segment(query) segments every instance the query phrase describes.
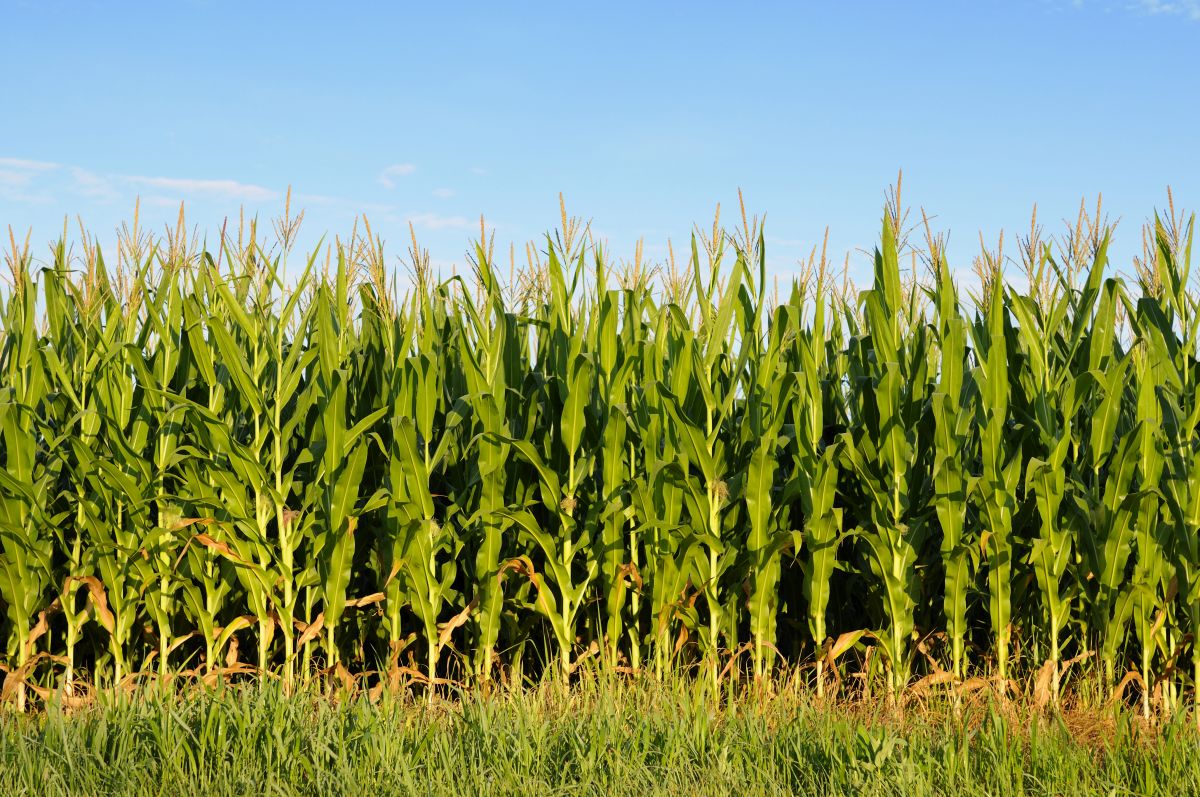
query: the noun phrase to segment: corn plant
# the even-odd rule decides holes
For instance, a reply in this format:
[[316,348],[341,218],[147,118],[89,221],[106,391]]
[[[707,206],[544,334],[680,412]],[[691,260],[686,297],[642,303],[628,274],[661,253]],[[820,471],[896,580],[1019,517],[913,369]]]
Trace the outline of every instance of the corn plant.
[[[504,275],[485,227],[469,252],[472,274],[438,275],[413,237],[408,284],[392,270],[369,226],[289,264],[299,220],[285,213],[272,243],[250,222],[206,250],[179,225],[160,240],[128,227],[111,263],[87,233],[78,250],[59,239],[43,264],[10,237],[9,286],[0,293],[0,590],[6,699],[143,679],[279,677],[285,688],[358,679],[372,688],[417,683],[431,695],[448,684],[579,678],[580,667],[669,677],[675,669],[696,669],[709,690],[726,678],[768,679],[783,665],[814,673],[816,690],[874,688],[881,663],[893,697],[923,675],[957,690],[977,676],[994,676],[1003,691],[1029,677],[1039,700],[1060,704],[1074,663],[1094,654],[1106,683],[1150,717],[1196,706],[1200,673],[1200,429],[1197,301],[1190,289],[1191,223],[1176,213],[1154,219],[1131,281],[1108,259],[1113,227],[1085,213],[1061,241],[1042,241],[1035,219],[1021,249],[1026,283],[1007,280],[1001,250],[980,255],[977,287],[958,277],[943,239],[929,231],[922,251],[908,243],[897,195],[887,208],[868,291],[837,284],[823,250],[781,294],[770,295],[766,237],[758,221],[694,234],[679,263],[620,262],[563,208],[561,229],[527,247],[527,266]],[[845,680],[838,659],[864,663],[863,679]]]
[[909,682],[911,643],[922,584],[917,562],[930,528],[924,510],[922,471],[918,465],[922,452],[917,443],[917,420],[926,398],[927,343],[922,330],[906,339],[902,324],[903,300],[897,257],[895,229],[889,220],[884,223],[882,247],[875,252],[875,280],[873,288],[861,295],[867,327],[851,342],[854,351],[850,375],[856,395],[855,424],[842,449],[867,503],[866,512],[858,518],[858,532],[870,571],[877,580],[882,623],[877,635],[888,664],[890,690],[895,695]]

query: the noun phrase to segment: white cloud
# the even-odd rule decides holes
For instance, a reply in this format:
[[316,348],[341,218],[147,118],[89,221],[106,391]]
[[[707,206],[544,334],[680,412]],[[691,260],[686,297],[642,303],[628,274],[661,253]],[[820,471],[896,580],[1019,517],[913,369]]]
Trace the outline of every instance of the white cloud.
[[1193,21],[1200,21],[1200,0],[1137,0],[1134,7],[1150,15],[1173,15],[1184,16]]
[[434,197],[442,199],[447,199],[455,196],[455,190],[448,188],[437,188],[432,192]]
[[0,198],[13,202],[42,204],[51,201],[51,196],[43,190],[38,190],[33,184],[34,174],[11,169],[0,169]]
[[1200,0],[1070,0],[1069,5],[1076,10],[1088,8],[1106,13],[1121,11],[1134,14],[1157,16],[1176,16],[1185,18],[1191,21],[1200,21]]
[[417,227],[434,230],[441,229],[462,229],[469,228],[472,223],[462,216],[445,216],[434,213],[419,213],[408,215],[407,220]]
[[381,171],[377,179],[380,184],[389,189],[395,188],[396,184],[396,178],[406,176],[412,174],[415,170],[415,164],[407,163],[389,165]]
[[119,198],[120,194],[114,186],[109,178],[82,168],[71,167],[71,175],[73,180],[72,191],[81,196],[106,202],[114,201]]
[[203,196],[252,202],[274,200],[280,197],[279,192],[265,187],[229,179],[197,179],[96,172],[81,166],[11,157],[0,157],[0,195],[11,201],[40,202],[50,199],[50,190],[102,203],[118,201],[133,188],[147,187],[177,194],[175,202],[183,198]]
[[175,191],[184,194],[199,194],[231,199],[239,199],[247,201],[262,201],[276,199],[280,195],[276,191],[260,186],[227,179],[198,179],[140,176],[128,176],[124,178],[132,183]]
[[32,175],[23,172],[0,169],[0,186],[11,188],[22,188],[28,185],[32,179]]
[[[44,204],[58,202],[101,205],[126,202],[132,206],[134,194],[141,195],[146,207],[177,207],[181,201],[191,202],[205,200],[251,204],[279,202],[283,196],[283,191],[233,179],[206,179],[100,171],[70,163],[59,163],[4,156],[0,158],[0,201],[27,204]],[[395,207],[388,205],[371,205],[319,194],[293,194],[293,200],[301,206],[309,204],[352,209],[357,213],[365,211],[395,213]],[[430,219],[431,224],[446,224],[446,220]]]
[[0,198],[11,202],[32,203],[43,203],[51,201],[51,197],[43,185],[37,184],[43,175],[59,168],[59,164],[48,162],[8,157],[0,157]]
[[48,162],[15,158],[0,157],[0,167],[25,171],[48,171],[58,169],[60,164]]

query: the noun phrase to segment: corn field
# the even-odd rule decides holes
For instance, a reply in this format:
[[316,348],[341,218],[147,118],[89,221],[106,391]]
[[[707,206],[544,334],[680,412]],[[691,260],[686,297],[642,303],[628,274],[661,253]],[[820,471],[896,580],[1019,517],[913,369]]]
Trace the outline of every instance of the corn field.
[[762,228],[756,219],[696,232],[677,264],[615,259],[576,218],[529,249],[520,269],[481,228],[466,275],[436,275],[414,237],[403,272],[390,265],[370,227],[303,257],[293,253],[298,220],[286,213],[270,235],[250,223],[204,247],[181,224],[160,237],[126,226],[111,264],[87,232],[37,258],[10,232],[0,358],[0,590],[6,699],[183,674],[206,681],[268,674],[289,685],[327,676],[429,685],[570,676],[581,666],[661,676],[687,668],[702,682],[768,677],[785,669],[822,694],[856,670],[888,692],[984,679],[1015,691],[1030,683],[1051,704],[1084,666],[1147,712],[1186,710],[1200,697],[1200,301],[1191,286],[1192,220],[1173,210],[1146,225],[1144,253],[1125,276],[1107,257],[1113,228],[1096,211],[1051,238],[1034,222],[1013,257],[984,246],[963,286],[929,224],[908,226],[896,192],[886,207],[869,288],[859,291],[818,250],[782,288],[768,274]]

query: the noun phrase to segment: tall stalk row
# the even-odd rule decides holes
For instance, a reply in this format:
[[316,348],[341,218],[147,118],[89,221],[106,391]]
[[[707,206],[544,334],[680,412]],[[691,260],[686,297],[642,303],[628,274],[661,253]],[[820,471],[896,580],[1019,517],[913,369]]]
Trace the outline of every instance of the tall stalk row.
[[695,233],[681,267],[615,259],[564,211],[560,231],[529,247],[527,265],[501,264],[485,228],[471,251],[469,276],[436,276],[415,238],[399,278],[369,228],[300,258],[293,251],[298,220],[284,216],[272,241],[249,224],[206,249],[178,228],[159,239],[125,227],[112,265],[92,238],[57,243],[43,260],[10,235],[0,336],[0,594],[6,698],[183,673],[209,681],[271,672],[289,685],[320,675],[428,685],[572,675],[580,665],[620,672],[692,669],[708,684],[736,674],[760,679],[789,664],[820,693],[838,682],[850,658],[894,695],[917,683],[960,684],[981,676],[1010,691],[1022,677],[1053,703],[1073,668],[1095,666],[1110,686],[1139,699],[1143,710],[1183,708],[1200,694],[1200,417],[1197,296],[1191,291],[1191,218],[1156,216],[1129,278],[1108,261],[1111,227],[1086,213],[1061,239],[1044,241],[1036,220],[1013,260],[1025,273],[1007,280],[1002,249],[983,249],[962,285],[938,235],[911,246],[897,197],[887,206],[869,288],[856,292],[817,250],[783,293],[770,285],[761,224],[744,216],[736,232]]

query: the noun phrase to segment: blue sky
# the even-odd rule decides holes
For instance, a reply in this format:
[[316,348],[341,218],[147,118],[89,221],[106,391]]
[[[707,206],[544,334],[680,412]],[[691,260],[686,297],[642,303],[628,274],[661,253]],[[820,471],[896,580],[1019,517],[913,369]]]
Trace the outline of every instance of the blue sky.
[[906,202],[925,207],[951,235],[951,255],[965,269],[980,233],[1024,232],[1033,202],[1052,233],[1099,191],[1121,225],[1117,257],[1126,260],[1140,248],[1139,226],[1173,187],[1178,203],[1192,207],[1200,196],[1200,0],[1014,0],[1010,2],[658,3],[291,3],[205,1],[154,3],[0,0],[5,34],[0,56],[0,221],[44,243],[77,214],[106,241],[140,195],[143,219],[162,226],[187,202],[189,221],[212,231],[242,207],[265,218],[278,212],[289,183],[307,212],[302,244],[326,232],[346,234],[356,214],[366,212],[394,256],[404,252],[409,220],[439,264],[459,263],[483,212],[501,247],[535,238],[558,222],[557,192],[622,256],[643,236],[650,259],[664,258],[667,238],[683,242],[694,222],[709,223],[717,201],[731,222],[740,186],[752,211],[766,212],[770,266],[785,277],[828,225],[835,252],[872,246],[885,190],[903,167]]

